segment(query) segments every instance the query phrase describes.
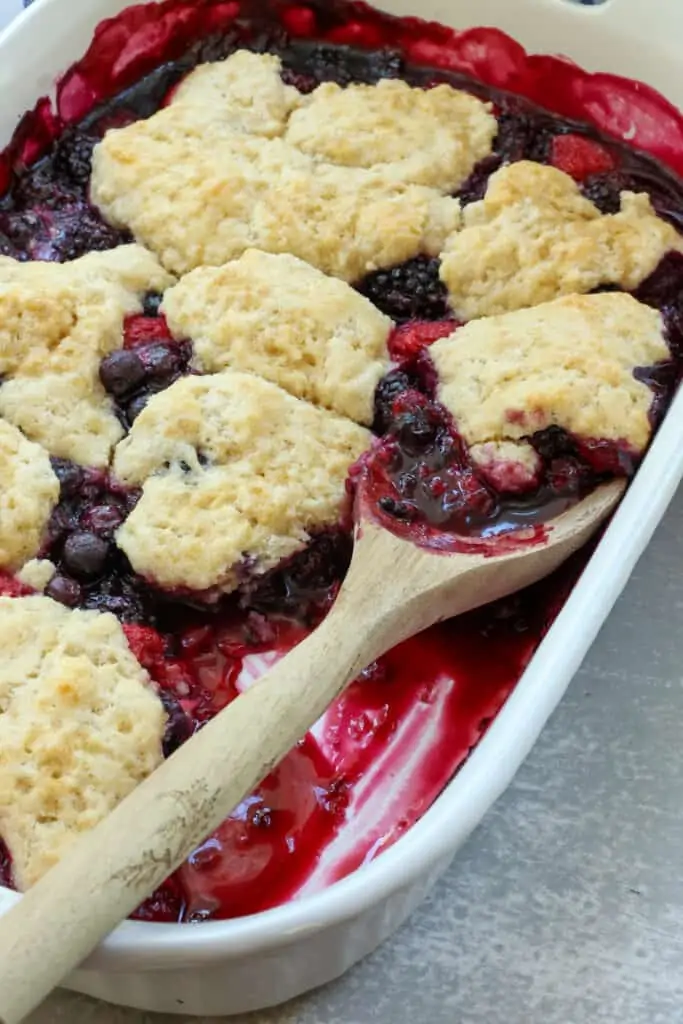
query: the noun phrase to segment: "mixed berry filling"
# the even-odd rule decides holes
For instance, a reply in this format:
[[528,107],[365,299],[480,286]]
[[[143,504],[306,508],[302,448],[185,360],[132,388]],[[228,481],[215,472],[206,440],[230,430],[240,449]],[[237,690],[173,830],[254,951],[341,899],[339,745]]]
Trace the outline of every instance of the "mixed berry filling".
[[[112,248],[132,239],[108,225],[88,200],[92,149],[107,129],[150,116],[165,104],[177,83],[198,64],[225,58],[242,47],[279,55],[285,81],[306,94],[326,80],[343,85],[397,77],[420,87],[443,81],[493,101],[499,127],[492,155],[481,161],[457,194],[463,205],[482,199],[491,175],[505,164],[525,159],[552,165],[570,175],[602,213],[617,212],[621,190],[646,191],[660,217],[683,229],[683,185],[665,165],[618,142],[606,113],[601,124],[580,122],[572,69],[563,65],[564,95],[556,81],[546,99],[566,117],[539,108],[551,68],[525,77],[520,48],[498,33],[472,33],[467,47],[454,33],[412,20],[399,21],[354,4],[282,5],[265,20],[234,3],[167,1],[154,15],[139,6],[101,26],[89,54],[60,81],[56,112],[44,101],[25,118],[0,165],[0,253],[21,260],[69,261],[91,250]],[[586,551],[543,584],[413,639],[366,670],[320,724],[135,915],[146,921],[199,921],[258,912],[342,877],[399,837],[426,810],[465,759],[509,694],[589,556]],[[68,607],[112,612],[124,625],[129,645],[158,687],[168,717],[163,753],[168,756],[313,628],[333,603],[351,559],[350,523],[322,532],[299,554],[261,578],[248,574],[237,594],[208,604],[199,594],[161,592],[137,575],[113,538],[141,496],[104,473],[53,458],[61,489],[42,553],[57,567],[45,593]],[[451,416],[437,400],[430,345],[458,330],[436,259],[419,256],[395,267],[375,271],[353,285],[397,325],[388,345],[395,366],[376,389],[373,451],[352,473],[349,488],[361,487],[385,526],[416,541],[444,545],[444,536],[492,535],[547,521],[614,475],[633,476],[640,457],[625,445],[600,439],[580,439],[555,426],[526,437],[539,460],[531,480],[493,480],[474,464]],[[160,309],[163,296],[149,293],[141,315],[126,320],[124,346],[101,361],[100,379],[127,431],[151,398],[191,372],[192,342],[173,340]],[[634,295],[663,313],[672,359],[634,372],[653,392],[651,420],[657,426],[677,388],[683,357],[683,255],[670,254]],[[381,808],[357,783],[380,766],[402,780],[400,810]],[[412,778],[401,776],[401,757],[430,732],[430,752]],[[683,169],[682,149],[661,139],[651,150],[678,170]],[[12,884],[11,857],[0,844],[0,882]],[[7,576],[0,581],[0,594],[18,597],[28,589]],[[683,125],[664,104],[660,120],[683,139]],[[366,821],[350,849],[344,831],[351,820]],[[629,84],[611,78],[612,89],[637,101]],[[517,71],[501,75],[501,56]],[[112,69],[111,52],[125,54]]]

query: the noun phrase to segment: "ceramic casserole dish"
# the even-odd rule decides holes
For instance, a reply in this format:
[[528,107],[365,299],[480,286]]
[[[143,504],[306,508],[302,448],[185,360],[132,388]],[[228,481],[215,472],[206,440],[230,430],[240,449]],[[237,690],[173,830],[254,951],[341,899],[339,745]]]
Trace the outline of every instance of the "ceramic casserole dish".
[[[572,592],[507,701],[461,769],[423,817],[383,854],[329,887],[258,914],[194,926],[133,922],[122,924],[69,980],[68,988],[100,999],[145,1010],[186,1015],[232,1015],[275,1005],[340,976],[396,930],[422,900],[492,804],[507,787],[563,695],[657,527],[683,475],[683,395],[677,395],[626,496]],[[397,16],[419,15],[457,29],[491,25],[510,35],[531,53],[563,54],[588,70],[625,76],[651,85],[678,107],[683,107],[680,55],[683,13],[679,0],[611,0],[591,7],[569,0],[475,0],[380,0],[375,6]],[[0,35],[0,148],[9,141],[22,114],[53,89],[56,78],[85,52],[99,23],[129,6],[124,0],[38,0]],[[618,127],[627,142],[637,131],[626,108]],[[0,911],[21,897],[7,889],[0,889]],[[641,122],[639,138],[646,141],[647,128]],[[683,136],[679,148],[683,167]]]

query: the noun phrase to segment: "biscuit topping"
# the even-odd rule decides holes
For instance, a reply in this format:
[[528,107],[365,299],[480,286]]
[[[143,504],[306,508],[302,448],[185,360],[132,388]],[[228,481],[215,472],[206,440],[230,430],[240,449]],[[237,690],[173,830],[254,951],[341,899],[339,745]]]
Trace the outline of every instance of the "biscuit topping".
[[27,440],[16,427],[0,418],[0,568],[15,571],[19,570],[39,552],[50,515],[59,497],[60,487],[58,479],[52,468],[48,454],[42,447]]
[[568,294],[589,292],[599,286],[613,284],[632,291],[654,270],[664,255],[673,248],[683,251],[683,242],[676,229],[656,215],[646,193],[621,192],[621,212],[604,216],[582,193],[572,178],[557,169],[522,160],[501,169],[492,176],[484,199],[463,209],[463,228],[451,236],[442,255],[441,276],[449,291],[452,309],[464,319],[495,315],[540,304]]
[[301,398],[367,425],[372,422],[375,387],[391,365],[386,344],[393,322],[344,282],[329,277],[293,256],[268,254],[250,249],[239,259],[218,268],[201,268],[189,274],[166,293],[163,308],[172,331],[178,338],[191,337],[198,367],[209,372],[231,369],[252,372],[278,385],[296,397]]
[[[659,312],[620,292],[586,296],[570,296],[530,309],[470,322],[454,334],[435,343],[430,350],[438,376],[438,398],[452,414],[459,432],[469,446],[505,441],[518,441],[553,424],[580,438],[620,441],[641,452],[652,434],[648,415],[652,402],[652,390],[634,377],[633,368],[650,365],[670,357]],[[487,452],[479,452],[486,462]]]
[[125,246],[104,252],[93,252],[71,263],[23,262],[0,256],[0,373],[4,378],[0,387],[0,413],[53,455],[71,459],[85,465],[106,466],[112,447],[124,433],[98,377],[101,358],[121,346],[124,316],[141,311],[141,298],[148,289],[162,290],[173,281],[152,254],[137,246]]
[[184,378],[151,400],[115,453],[114,472],[122,482],[144,488],[140,502],[117,533],[117,541],[137,572],[166,588],[231,591],[239,585],[240,573],[261,574],[305,546],[314,530],[337,524],[345,507],[345,482],[350,466],[370,443],[370,433],[353,423],[294,398],[278,387],[250,374],[228,371],[213,376]]
[[[449,234],[460,227],[460,204],[446,193],[460,185],[479,158],[490,152],[497,125],[486,104],[447,85],[427,91],[388,81],[338,92],[324,84],[307,98],[282,85],[278,59],[239,52],[221,63],[194,71],[185,81],[170,105],[150,118],[108,133],[94,151],[92,197],[112,224],[128,228],[176,274],[204,265],[221,265],[253,247],[273,253],[290,253],[334,276],[353,282],[376,268],[393,266],[421,253],[437,255]],[[251,102],[250,93],[235,71],[245,66],[262,92]],[[338,107],[341,122],[331,122]]]
[[403,81],[384,79],[373,85],[352,84],[343,89],[333,83],[323,83],[291,114],[285,137],[289,143],[321,160],[347,167],[381,167],[398,180],[431,187],[447,192],[455,192],[470,175],[478,161],[490,154],[498,126],[489,106],[467,93],[442,84],[429,89],[412,88]]
[[0,644],[3,654],[0,664],[0,833],[12,856],[15,883],[22,891],[32,885],[65,854],[80,833],[92,829],[161,762],[166,715],[147,675],[129,649],[123,630],[114,616],[90,611],[70,611],[46,597],[1,598],[0,603]]

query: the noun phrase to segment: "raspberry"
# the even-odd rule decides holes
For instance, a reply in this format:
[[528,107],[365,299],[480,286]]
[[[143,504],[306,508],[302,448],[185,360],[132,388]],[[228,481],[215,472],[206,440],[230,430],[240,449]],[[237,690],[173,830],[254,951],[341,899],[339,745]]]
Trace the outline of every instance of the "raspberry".
[[127,317],[124,326],[124,346],[129,349],[148,344],[149,342],[171,340],[170,332],[165,318],[161,315],[152,317],[143,315],[135,315]]
[[461,325],[458,321],[450,320],[442,321],[410,321],[394,329],[388,340],[388,348],[391,358],[397,362],[401,362],[413,358],[421,351],[439,339],[450,335]]
[[550,162],[552,166],[562,171],[578,181],[583,181],[593,175],[611,171],[615,166],[615,160],[611,153],[602,145],[581,135],[571,134],[557,135],[551,142]]

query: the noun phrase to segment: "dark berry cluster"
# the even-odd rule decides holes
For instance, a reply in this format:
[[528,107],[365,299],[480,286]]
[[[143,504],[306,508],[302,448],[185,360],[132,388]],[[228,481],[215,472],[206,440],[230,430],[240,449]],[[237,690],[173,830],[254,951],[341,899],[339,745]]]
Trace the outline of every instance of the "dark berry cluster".
[[384,313],[398,323],[414,320],[440,320],[448,317],[449,311],[447,290],[439,276],[440,260],[424,256],[419,256],[391,269],[375,271],[365,277],[357,286],[358,290]]

